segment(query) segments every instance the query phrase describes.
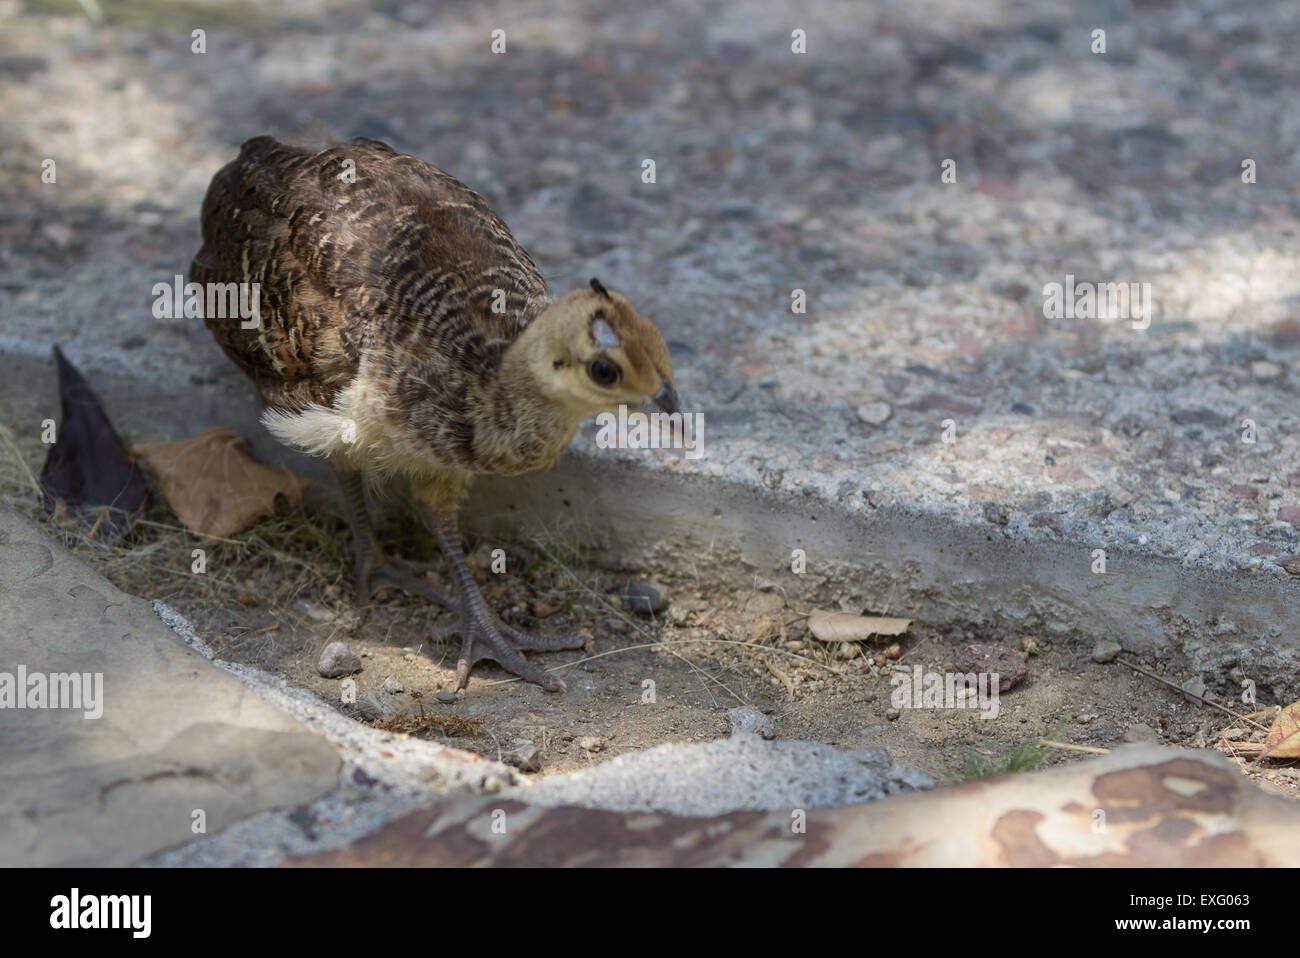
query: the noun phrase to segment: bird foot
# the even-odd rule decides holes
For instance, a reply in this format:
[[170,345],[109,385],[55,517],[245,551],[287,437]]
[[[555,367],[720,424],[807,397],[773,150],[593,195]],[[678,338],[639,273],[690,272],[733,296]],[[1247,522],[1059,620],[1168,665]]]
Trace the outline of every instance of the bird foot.
[[396,557],[386,557],[380,565],[368,559],[357,563],[354,602],[358,608],[365,607],[379,590],[386,588],[396,588],[409,594],[422,596],[456,613],[461,612],[461,604],[451,593],[423,578],[424,573],[438,567],[437,563],[414,562]]
[[379,566],[369,562],[360,563],[357,570],[357,606],[364,606],[380,589],[393,587],[412,595],[421,596],[453,612],[461,619],[461,623],[437,629],[430,638],[435,641],[458,634],[462,636],[462,646],[457,668],[456,691],[465,688],[474,665],[485,659],[496,662],[508,671],[549,691],[563,691],[566,686],[562,680],[527,662],[518,651],[549,651],[580,648],[593,636],[587,631],[552,637],[535,635],[518,630],[488,615],[470,617],[466,626],[463,603],[450,593],[423,578],[421,574],[435,564],[419,563],[389,556]]
[[592,638],[591,633],[584,629],[576,633],[552,637],[534,635],[517,630],[502,622],[492,623],[482,616],[462,616],[462,624],[443,630],[439,637],[458,633],[462,635],[462,647],[457,666],[455,690],[459,691],[466,687],[470,673],[476,663],[485,659],[494,661],[511,673],[550,692],[562,691],[567,687],[562,679],[528,663],[518,650],[549,651],[580,648]]

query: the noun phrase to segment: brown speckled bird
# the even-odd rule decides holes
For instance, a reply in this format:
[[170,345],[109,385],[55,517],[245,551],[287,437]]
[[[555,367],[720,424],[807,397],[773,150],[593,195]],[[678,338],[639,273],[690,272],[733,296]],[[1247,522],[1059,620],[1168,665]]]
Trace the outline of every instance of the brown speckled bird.
[[[473,663],[485,657],[550,691],[564,689],[564,682],[523,659],[517,649],[548,650],[579,647],[588,636],[537,637],[513,629],[489,612],[461,553],[455,515],[469,479],[479,473],[515,474],[553,464],[586,416],[648,403],[670,414],[679,411],[666,345],[661,333],[622,296],[597,282],[552,301],[538,268],[483,198],[447,173],[364,137],[314,153],[262,136],[245,142],[237,159],[217,172],[202,207],[202,244],[189,273],[195,283],[260,283],[260,323],[246,330],[239,318],[204,317],[223,350],[254,380],[267,407],[262,421],[282,442],[330,461],[344,489],[354,540],[357,601],[363,605],[378,588],[393,586],[431,599],[461,614],[457,689],[465,688]],[[416,565],[383,555],[367,516],[363,484],[396,477],[409,479],[419,512],[450,564],[460,601],[416,574]]]

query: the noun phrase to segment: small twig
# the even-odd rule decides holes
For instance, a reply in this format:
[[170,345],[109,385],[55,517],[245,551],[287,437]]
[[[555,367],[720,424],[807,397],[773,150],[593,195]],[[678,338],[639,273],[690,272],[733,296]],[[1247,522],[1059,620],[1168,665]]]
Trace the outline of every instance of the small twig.
[[1110,750],[1105,748],[1079,745],[1046,739],[1039,739],[1039,744],[1045,746],[1054,748],[1084,752],[1095,754],[1109,754]]
[[247,635],[252,637],[268,633],[279,630],[281,626],[280,622],[272,625],[253,631]]
[[795,694],[794,684],[790,676],[778,668],[764,655],[759,657],[762,663],[785,687],[789,695],[793,698]]
[[[155,527],[171,531],[180,532],[192,537],[200,537],[200,534],[186,528],[169,524],[143,519],[137,519],[137,524]],[[204,534],[202,538],[243,546],[250,545],[248,541],[223,537],[209,534]]]
[[1205,704],[1224,712],[1261,730],[1268,731],[1266,727],[1216,702],[1186,690],[1180,686],[1158,675],[1129,662],[1121,657],[1114,660],[1121,664],[1158,681],[1165,685],[1190,697],[1198,700]]
[[108,514],[108,507],[104,505],[101,509],[92,527],[87,534],[87,539],[93,539],[98,531],[104,519]]
[[1230,749],[1235,756],[1239,751],[1246,755],[1257,754],[1264,751],[1265,747],[1264,743],[1254,742],[1237,742],[1220,739],[1223,744]]

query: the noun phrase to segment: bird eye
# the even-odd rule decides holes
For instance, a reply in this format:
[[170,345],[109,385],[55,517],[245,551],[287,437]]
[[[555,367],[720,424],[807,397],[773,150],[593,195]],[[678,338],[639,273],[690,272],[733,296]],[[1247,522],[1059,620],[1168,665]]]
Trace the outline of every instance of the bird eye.
[[596,359],[589,364],[588,371],[590,378],[598,385],[605,387],[611,387],[617,384],[621,377],[621,371],[617,365],[602,359]]

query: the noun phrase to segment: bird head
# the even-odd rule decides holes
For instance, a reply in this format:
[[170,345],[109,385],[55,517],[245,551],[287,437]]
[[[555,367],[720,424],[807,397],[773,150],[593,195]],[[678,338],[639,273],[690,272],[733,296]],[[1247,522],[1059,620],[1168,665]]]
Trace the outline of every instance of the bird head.
[[549,305],[532,323],[528,364],[542,394],[566,407],[577,418],[617,409],[622,404],[635,407],[646,405],[670,414],[680,412],[679,400],[674,388],[667,345],[655,325],[636,310],[622,294],[608,290],[595,278],[588,288],[572,291]]

